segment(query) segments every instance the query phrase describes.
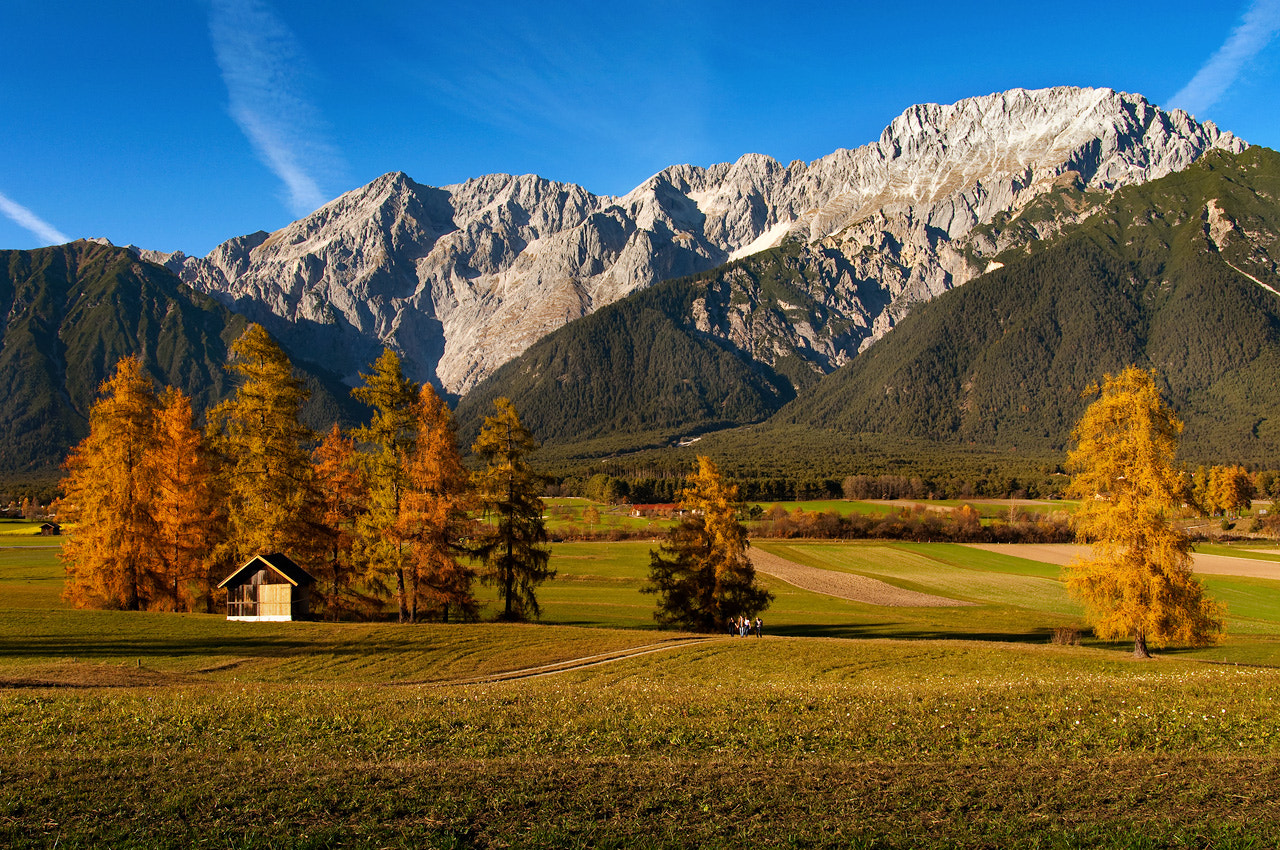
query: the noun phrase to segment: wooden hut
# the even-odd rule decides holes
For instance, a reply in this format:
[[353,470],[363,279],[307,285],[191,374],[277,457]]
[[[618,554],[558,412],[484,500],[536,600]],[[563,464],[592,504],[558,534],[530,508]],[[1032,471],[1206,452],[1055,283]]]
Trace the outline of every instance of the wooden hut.
[[227,620],[252,621],[286,621],[304,619],[308,616],[311,590],[316,580],[305,570],[283,554],[256,555],[217,586],[227,589]]

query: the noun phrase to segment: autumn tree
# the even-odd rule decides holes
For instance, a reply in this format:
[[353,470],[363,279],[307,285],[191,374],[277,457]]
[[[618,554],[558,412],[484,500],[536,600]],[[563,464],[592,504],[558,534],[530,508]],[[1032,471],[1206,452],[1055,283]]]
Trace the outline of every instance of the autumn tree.
[[549,567],[549,551],[543,545],[547,539],[543,516],[544,507],[541,497],[544,481],[529,465],[526,456],[539,447],[530,433],[522,424],[512,403],[506,397],[495,400],[496,414],[487,417],[471,451],[484,460],[485,467],[474,477],[478,501],[486,522],[479,532],[479,543],[474,551],[484,564],[483,581],[497,586],[504,605],[502,619],[513,620],[540,616],[535,590],[538,584],[556,575]]
[[1068,471],[1074,474],[1067,494],[1082,501],[1075,519],[1078,540],[1094,544],[1091,556],[1067,565],[1067,589],[1083,601],[1096,635],[1104,640],[1133,638],[1135,658],[1149,658],[1148,645],[1182,644],[1203,645],[1215,642],[1222,633],[1221,608],[1206,597],[1192,574],[1189,539],[1170,522],[1183,503],[1186,488],[1174,460],[1182,423],[1160,397],[1153,373],[1131,366],[1116,376],[1106,375],[1096,400],[1089,406],[1072,433],[1076,444],[1068,458]]
[[1191,475],[1190,489],[1192,506],[1203,516],[1212,516],[1218,511],[1216,495],[1210,481],[1210,469],[1201,464]]
[[410,543],[409,558],[416,585],[416,599],[420,612],[439,616],[447,623],[451,614],[460,619],[475,619],[479,608],[471,590],[475,572],[463,562],[468,553],[463,542],[472,532],[473,523],[469,513],[475,501],[468,474],[463,466],[449,410],[428,383],[422,387],[416,408],[418,415],[416,438],[405,465],[406,482],[398,525],[398,535]]
[[1274,499],[1276,494],[1272,493],[1276,486],[1277,482],[1280,482],[1280,478],[1274,470],[1262,470],[1257,475],[1254,482],[1254,495],[1259,496],[1265,499]]
[[399,356],[385,348],[369,375],[361,374],[365,386],[354,388],[351,394],[374,410],[369,425],[356,429],[355,436],[362,448],[360,455],[370,487],[369,508],[360,521],[359,528],[363,558],[369,569],[368,580],[385,588],[390,578],[394,582],[400,622],[414,622],[417,614],[417,586],[415,566],[408,557],[407,542],[401,532],[400,516],[407,479],[406,465],[417,436],[417,408],[419,385],[405,376]]
[[1234,465],[1222,467],[1214,467],[1213,471],[1216,475],[1211,476],[1215,498],[1218,508],[1226,515],[1236,515],[1249,508],[1256,493],[1252,480],[1247,471],[1242,466]]
[[308,544],[314,508],[309,446],[315,436],[299,419],[300,410],[309,393],[294,374],[287,356],[261,326],[253,323],[231,347],[228,369],[235,374],[238,386],[233,397],[209,411],[207,430],[218,464],[218,483],[226,497],[230,559],[238,564],[254,554],[305,549]]
[[60,552],[68,573],[63,597],[78,607],[103,606],[135,610],[147,607],[157,595],[165,592],[168,585],[160,552],[154,497],[158,482],[154,457],[159,443],[156,422],[157,398],[150,378],[144,373],[138,358],[121,359],[114,375],[102,384],[99,398],[90,410],[90,434],[73,449],[65,465],[67,474],[62,483],[64,512],[74,526]]
[[719,630],[730,620],[742,616],[750,617],[767,608],[773,597],[756,583],[755,570],[747,554],[747,531],[737,518],[741,509],[736,486],[725,481],[711,458],[699,456],[697,469],[688,481],[681,500],[684,517],[670,532],[659,550],[652,550],[649,580],[641,591],[658,595],[658,609],[653,616],[661,623],[699,631]]
[[226,517],[213,478],[213,470],[204,439],[194,424],[190,399],[178,389],[167,388],[162,395],[156,416],[157,444],[152,459],[156,472],[153,496],[159,553],[164,563],[168,596],[175,609],[213,611],[214,591],[227,565],[218,561],[215,554],[225,537]]
[[1198,467],[1191,478],[1191,492],[1195,507],[1204,516],[1231,515],[1236,514],[1248,508],[1257,492],[1252,478],[1242,465]]
[[311,562],[326,618],[335,619],[352,612],[372,613],[380,602],[368,597],[358,589],[356,580],[360,572],[356,551],[357,524],[367,510],[369,488],[362,466],[357,459],[354,438],[343,435],[336,422],[313,453],[314,485],[317,493],[318,513],[314,541],[316,552]]

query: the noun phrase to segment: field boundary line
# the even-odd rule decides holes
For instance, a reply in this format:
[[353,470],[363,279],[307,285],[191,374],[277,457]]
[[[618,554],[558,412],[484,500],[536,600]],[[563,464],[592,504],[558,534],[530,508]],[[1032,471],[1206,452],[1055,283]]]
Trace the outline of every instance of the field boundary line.
[[463,679],[430,682],[396,683],[403,685],[420,685],[443,687],[491,683],[558,674],[640,657],[649,654],[722,640],[726,638],[699,637],[684,640],[651,644],[571,659],[559,662]]

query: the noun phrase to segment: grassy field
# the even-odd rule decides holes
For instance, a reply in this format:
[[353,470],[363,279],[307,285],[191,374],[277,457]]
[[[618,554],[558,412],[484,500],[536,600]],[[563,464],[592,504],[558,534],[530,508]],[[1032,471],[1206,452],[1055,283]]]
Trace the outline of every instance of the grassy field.
[[[54,847],[1008,847],[1259,848],[1280,846],[1280,610],[1276,582],[1212,577],[1213,593],[1231,593],[1231,636],[1222,647],[1133,662],[1124,646],[1051,646],[1048,632],[1081,619],[1049,564],[947,544],[761,543],[762,548],[812,566],[851,572],[975,603],[962,608],[879,608],[807,593],[776,581],[764,639],[701,638],[653,629],[653,598],[640,593],[649,543],[556,544],[552,552],[559,577],[542,588],[542,625],[232,624],[217,616],[70,610],[59,601],[60,571],[55,549],[4,547],[0,554],[0,845]],[[461,684],[452,682],[580,658],[642,650],[646,653],[545,677]]]
[[[631,513],[633,508],[628,504],[613,505],[593,502],[584,498],[565,497],[545,499],[546,511],[545,517],[548,531],[554,534],[569,531],[583,531],[599,534],[607,534],[616,530],[630,534],[648,534],[658,538],[676,523],[674,519],[658,517],[633,517]],[[593,506],[596,510],[598,521],[587,522],[586,511]]]

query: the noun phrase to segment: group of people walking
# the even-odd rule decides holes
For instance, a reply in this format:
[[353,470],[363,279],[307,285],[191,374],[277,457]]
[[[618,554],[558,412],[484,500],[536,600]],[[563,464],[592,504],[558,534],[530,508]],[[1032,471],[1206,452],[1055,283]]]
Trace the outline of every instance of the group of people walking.
[[740,616],[740,617],[728,619],[728,631],[731,636],[736,635],[742,637],[750,636],[753,632],[757,637],[761,637],[763,625],[761,618],[757,616],[753,622],[750,617]]

